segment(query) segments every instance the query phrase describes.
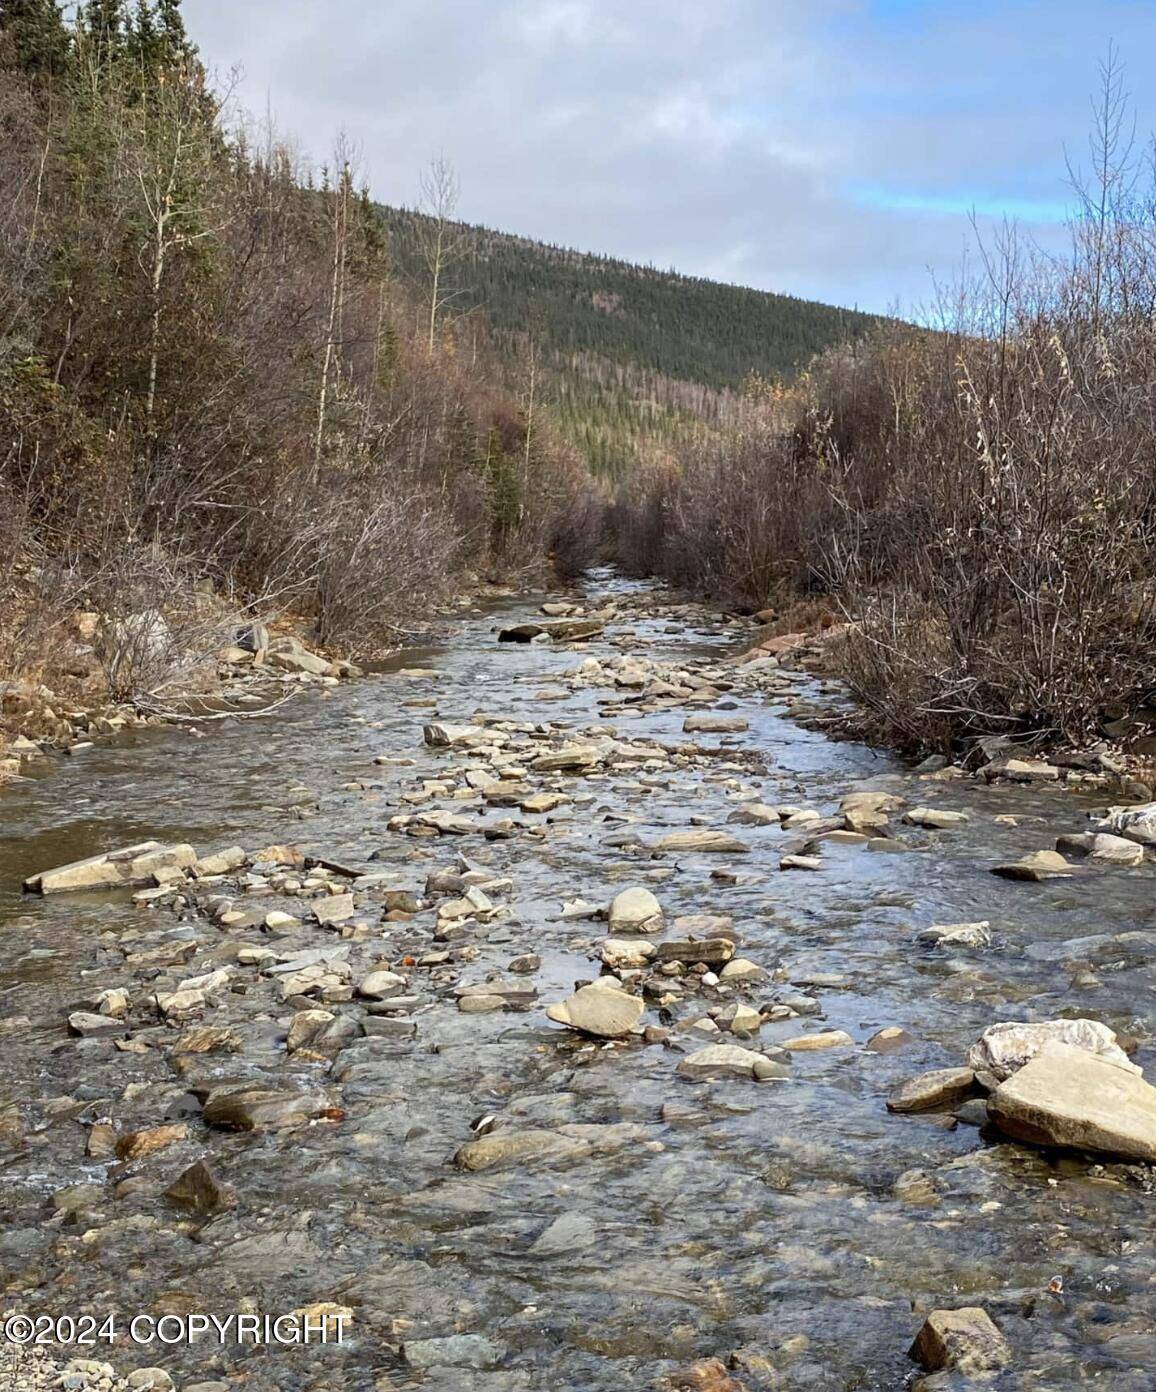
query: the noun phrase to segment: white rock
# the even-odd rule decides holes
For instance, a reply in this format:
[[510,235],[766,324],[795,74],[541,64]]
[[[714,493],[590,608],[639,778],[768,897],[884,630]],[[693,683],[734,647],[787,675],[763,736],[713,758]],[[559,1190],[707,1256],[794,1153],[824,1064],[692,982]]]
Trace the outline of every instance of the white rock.
[[1036,1023],[1002,1022],[989,1027],[968,1052],[968,1065],[977,1072],[988,1072],[1003,1081],[1028,1063],[1049,1042],[1059,1042],[1100,1056],[1122,1068],[1135,1073],[1141,1072],[1118,1046],[1114,1032],[1101,1023],[1087,1019],[1060,1019]]
[[600,944],[600,960],[612,970],[638,968],[644,967],[656,955],[657,949],[654,944],[646,941],[608,938]]
[[664,917],[662,909],[654,894],[644,887],[631,887],[617,894],[609,907],[608,920],[612,933],[652,933],[661,931],[664,925]]
[[1145,846],[1156,846],[1156,801],[1132,806],[1111,808],[1105,818],[1096,823],[1096,829],[1112,832]]

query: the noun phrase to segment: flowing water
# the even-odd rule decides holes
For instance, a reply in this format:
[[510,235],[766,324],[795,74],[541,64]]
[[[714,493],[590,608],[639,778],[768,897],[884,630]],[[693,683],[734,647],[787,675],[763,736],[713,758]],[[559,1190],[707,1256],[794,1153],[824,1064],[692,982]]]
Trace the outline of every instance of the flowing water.
[[[252,1390],[432,1388],[468,1392],[647,1389],[694,1358],[734,1356],[734,1376],[750,1389],[902,1389],[919,1375],[905,1353],[928,1309],[982,1304],[1004,1330],[1015,1357],[993,1387],[1150,1389],[1156,1382],[1156,1247],[1145,1171],[1052,1155],[1000,1141],[947,1115],[890,1116],[884,1098],[904,1076],[958,1063],[983,1029],[998,1020],[1087,1015],[1146,1039],[1151,1029],[1156,930],[1150,867],[1028,885],[995,879],[989,868],[1081,827],[1088,802],[1062,792],[960,783],[930,785],[885,755],[803,729],[768,695],[730,693],[726,711],[750,720],[725,746],[764,755],[765,768],[675,767],[653,775],[578,780],[595,800],[551,815],[541,836],[413,840],[387,831],[401,790],[445,770],[447,754],[422,746],[422,721],[484,713],[520,720],[597,723],[603,690],[583,689],[548,703],[537,694],[583,658],[629,649],[672,664],[734,650],[734,630],[709,613],[675,617],[636,586],[598,572],[587,598],[622,600],[625,620],[579,651],[496,643],[494,625],[535,615],[535,597],[465,618],[442,647],[405,655],[389,672],[296,700],[267,722],[226,723],[203,735],[152,728],[97,748],[0,797],[0,1274],[5,1306],[36,1314],[116,1314],[284,1312],[328,1300],[354,1311],[343,1343],[301,1348],[113,1344],[57,1352],[167,1368],[180,1388],[207,1381]],[[285,1009],[264,989],[236,986],[205,1022],[237,1024],[241,1052],[202,1058],[200,1074],[325,1089],[344,1116],[290,1131],[233,1135],[206,1128],[156,1029],[140,1054],[67,1034],[66,1014],[107,986],[140,991],[225,961],[254,931],[226,933],[193,909],[135,908],[127,893],[23,897],[21,879],[34,871],[148,837],[211,849],[285,842],[368,869],[389,869],[413,889],[460,851],[512,882],[503,918],[472,926],[460,979],[480,982],[521,953],[539,953],[538,1006],[522,1013],[464,1014],[415,970],[417,1037],[361,1039],[330,1068],[285,1055]],[[675,1074],[680,1052],[663,1044],[601,1047],[547,1022],[541,1008],[596,972],[588,947],[605,929],[559,918],[563,899],[604,902],[628,884],[650,884],[668,914],[731,914],[747,956],[769,971],[749,1001],[791,1000],[815,1016],[763,1026],[760,1047],[814,1027],[847,1030],[857,1047],[794,1055],[788,1080],[692,1082]],[[892,855],[832,844],[818,873],[780,873],[778,828],[738,827],[751,854],[727,859],[739,882],[711,878],[721,858],[690,853],[660,860],[603,844],[623,813],[647,836],[693,823],[725,826],[737,781],[755,784],[763,801],[833,810],[844,793],[868,786],[971,813],[968,824],[940,833],[901,829],[911,849]],[[450,1162],[483,1113],[510,1127],[634,1123],[635,1139],[606,1153],[465,1173]],[[129,1165],[85,1156],[87,1123],[107,1116],[125,1130],[186,1118],[188,1139]],[[200,1155],[238,1192],[235,1207],[195,1222],[160,1195]],[[920,928],[988,918],[995,945],[957,955],[916,945]],[[430,914],[375,927],[368,962],[430,947]],[[685,711],[667,710],[612,721],[624,736],[679,740]],[[162,944],[197,952],[187,965],[130,967],[124,954]],[[876,1054],[861,1047],[878,1028],[895,1024],[913,1036],[907,1048]],[[82,1204],[53,1211],[53,1194],[76,1184],[93,1186]],[[455,1335],[474,1339],[403,1357],[400,1346]],[[326,935],[302,928],[294,946]]]

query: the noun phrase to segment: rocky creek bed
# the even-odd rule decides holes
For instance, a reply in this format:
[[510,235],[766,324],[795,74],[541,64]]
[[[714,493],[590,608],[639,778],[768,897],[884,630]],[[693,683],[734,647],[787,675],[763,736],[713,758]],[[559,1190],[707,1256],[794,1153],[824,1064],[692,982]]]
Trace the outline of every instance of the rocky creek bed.
[[[446,648],[404,656],[389,673],[303,697],[266,723],[224,724],[202,739],[174,729],[140,729],[0,798],[0,1306],[33,1315],[115,1317],[303,1313],[342,1322],[341,1343],[110,1344],[25,1350],[0,1344],[0,1386],[274,1392],[427,1388],[451,1392],[826,1389],[1151,1387],[1156,1357],[1156,1239],[1150,1222],[1155,1115],[1139,1072],[1152,1059],[1153,865],[1126,817],[1096,832],[1103,780],[1013,767],[983,782],[949,769],[920,772],[799,723],[839,694],[765,656],[739,663],[740,625],[600,572],[572,604],[526,599],[464,620]],[[53,881],[28,878],[128,846],[130,853]]]

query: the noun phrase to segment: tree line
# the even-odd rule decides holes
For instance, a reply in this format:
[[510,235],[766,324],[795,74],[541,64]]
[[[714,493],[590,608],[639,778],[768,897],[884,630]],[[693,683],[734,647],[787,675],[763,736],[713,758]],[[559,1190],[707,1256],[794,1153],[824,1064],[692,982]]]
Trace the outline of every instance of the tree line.
[[274,132],[227,116],[182,21],[179,0],[91,0],[67,16],[53,0],[0,0],[0,265],[0,645],[30,653],[68,608],[165,608],[207,581],[246,604],[272,600],[309,618],[321,641],[366,646],[388,641],[468,567],[518,568],[558,548],[577,557],[573,527],[588,483],[578,456],[490,374],[444,309],[438,284],[413,287],[396,275],[388,230],[340,143],[327,166],[312,169]]

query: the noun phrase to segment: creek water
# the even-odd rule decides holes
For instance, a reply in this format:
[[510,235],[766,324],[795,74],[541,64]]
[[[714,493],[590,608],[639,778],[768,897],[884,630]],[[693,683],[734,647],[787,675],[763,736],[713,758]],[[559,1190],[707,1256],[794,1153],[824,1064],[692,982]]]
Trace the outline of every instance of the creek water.
[[[536,615],[539,595],[465,617],[442,646],[406,654],[374,677],[302,696],[267,721],[224,723],[203,734],[151,728],[92,750],[0,795],[0,1276],[4,1306],[32,1313],[91,1314],[281,1312],[328,1300],[354,1310],[341,1346],[103,1345],[52,1351],[168,1369],[179,1387],[214,1381],[251,1390],[433,1388],[482,1392],[646,1389],[694,1358],[735,1356],[735,1374],[748,1388],[895,1392],[919,1375],[905,1353],[928,1309],[982,1304],[1003,1329],[1015,1358],[993,1388],[1146,1390],[1156,1384],[1156,1244],[1145,1172],[1005,1143],[947,1115],[890,1116],[884,1099],[904,1076],[957,1063],[992,1022],[1084,1014],[1147,1040],[1152,1028],[1156,928],[1151,867],[1027,885],[995,879],[989,868],[1082,827],[1089,800],[1054,790],[926,782],[887,755],[801,728],[773,695],[729,692],[725,710],[750,722],[724,746],[761,755],[765,768],[692,767],[579,781],[596,799],[540,819],[541,837],[411,840],[386,830],[401,791],[445,771],[446,754],[421,744],[422,721],[488,715],[582,726],[600,721],[597,687],[545,702],[539,694],[584,658],[629,650],[672,664],[725,657],[738,640],[718,614],[671,607],[643,588],[599,571],[585,585],[588,603],[620,602],[622,619],[580,650],[496,643],[495,625]],[[229,936],[194,909],[136,908],[127,893],[24,897],[20,882],[34,871],[145,838],[191,841],[201,851],[284,842],[364,868],[393,870],[414,889],[461,851],[512,882],[503,918],[473,927],[460,979],[479,982],[520,953],[539,953],[538,1006],[522,1013],[461,1014],[448,994],[427,990],[415,1039],[362,1040],[342,1057],[340,1075],[284,1053],[285,1009],[259,989],[233,990],[210,1020],[238,1026],[240,1053],[204,1059],[204,1072],[329,1090],[343,1118],[294,1130],[234,1135],[206,1129],[158,1037],[140,1054],[67,1034],[66,1014],[105,986],[147,991],[149,971],[127,966],[124,954],[161,943],[196,951],[177,976],[223,960]],[[542,1007],[598,972],[588,949],[606,930],[559,917],[563,899],[605,902],[628,884],[650,884],[668,914],[727,913],[768,978],[744,997],[755,1003],[806,998],[815,1016],[763,1026],[761,1047],[813,1027],[847,1030],[856,1047],[796,1054],[783,1082],[691,1081],[676,1074],[679,1051],[659,1044],[601,1047],[547,1022]],[[902,828],[908,850],[890,855],[832,844],[818,873],[780,873],[780,829],[734,827],[751,850],[739,858],[686,854],[656,859],[603,844],[623,816],[648,836],[695,823],[725,826],[737,781],[755,785],[762,801],[833,810],[846,792],[871,787],[970,813],[969,822],[941,833]],[[486,1112],[512,1127],[631,1122],[645,1134],[609,1153],[465,1174],[449,1162]],[[104,1116],[126,1130],[187,1117],[188,1139],[128,1167],[85,1156],[86,1124]],[[193,1223],[160,1195],[200,1155],[237,1191],[235,1207]],[[916,944],[921,928],[990,919],[993,947],[949,953]],[[680,739],[684,710],[608,719],[624,735]],[[393,961],[433,926],[422,916],[375,931],[376,957]],[[403,1357],[400,1344],[482,1334],[490,1344],[443,1345],[442,1357]],[[885,1055],[861,1047],[877,1029],[895,1024],[913,1040]],[[54,1211],[52,1195],[81,1183],[94,1190],[79,1210]],[[735,884],[711,877],[721,860],[744,873]]]

